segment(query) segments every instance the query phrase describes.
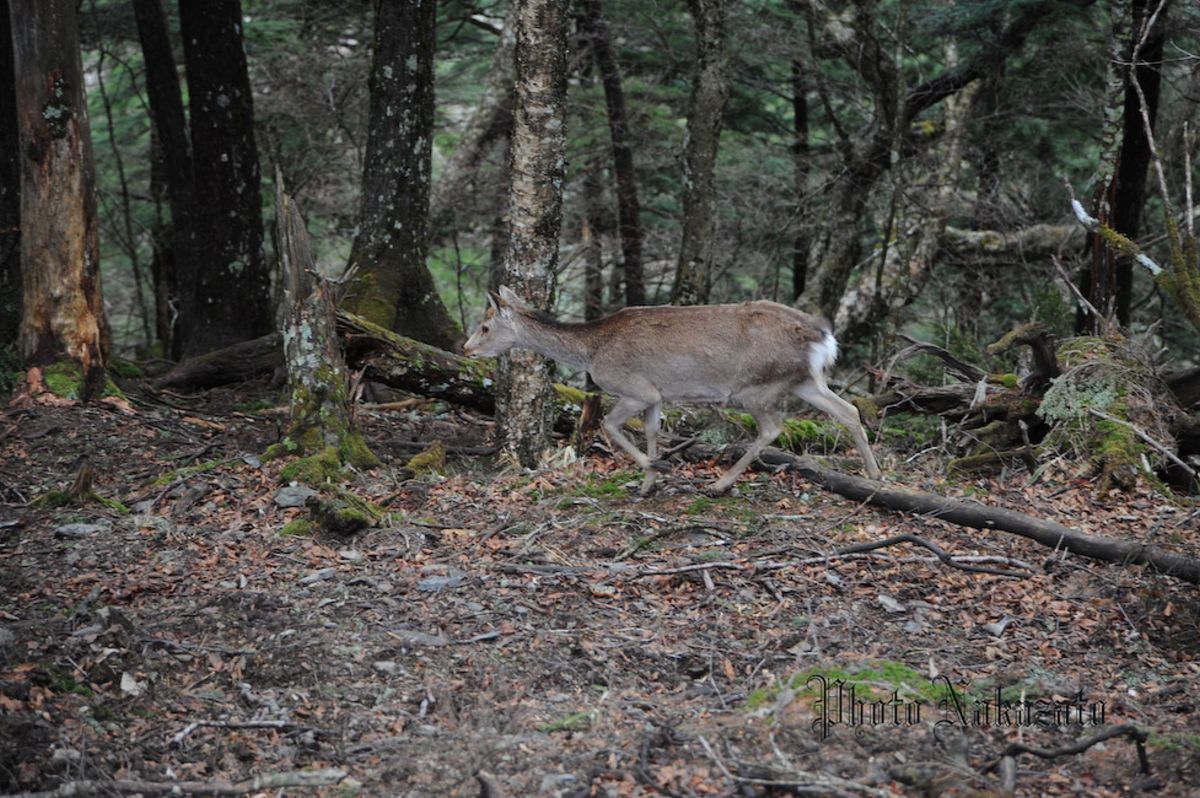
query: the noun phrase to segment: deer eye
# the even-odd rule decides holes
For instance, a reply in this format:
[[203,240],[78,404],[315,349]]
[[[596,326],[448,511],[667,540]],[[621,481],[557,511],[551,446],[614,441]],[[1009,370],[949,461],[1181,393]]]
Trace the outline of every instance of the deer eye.
[[489,326],[485,324],[481,326],[481,331],[485,334],[489,332]]

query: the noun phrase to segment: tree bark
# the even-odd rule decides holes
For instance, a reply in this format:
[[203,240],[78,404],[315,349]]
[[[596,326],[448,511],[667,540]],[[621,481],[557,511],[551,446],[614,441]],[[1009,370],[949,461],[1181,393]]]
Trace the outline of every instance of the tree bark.
[[[827,190],[825,205],[815,225],[817,229],[810,252],[809,275],[804,292],[795,304],[800,308],[834,318],[860,251],[859,230],[871,188],[891,167],[895,125],[908,132],[919,115],[972,82],[998,70],[1009,56],[1021,49],[1030,33],[1058,6],[1049,0],[1022,7],[1009,24],[969,59],[931,79],[907,89],[903,103],[897,103],[895,93],[900,90],[893,63],[885,56],[873,31],[874,21],[867,10],[852,18],[831,14],[812,14],[813,25],[824,24],[818,44],[819,53],[836,55],[861,74],[873,93],[874,111],[864,130],[841,141],[844,163]],[[907,133],[901,153],[911,149]],[[895,108],[903,108],[902,119],[895,119]]]
[[456,209],[469,193],[482,164],[492,151],[502,147],[505,160],[513,124],[514,82],[514,53],[516,37],[515,2],[510,2],[480,99],[466,123],[458,143],[442,170],[440,178],[432,188],[430,214],[430,229],[435,239],[446,236],[457,227]]
[[273,327],[269,294],[269,275],[264,253],[259,159],[254,137],[252,98],[241,29],[243,17],[240,0],[180,0],[179,7],[187,72],[196,208],[187,246],[208,254],[203,263],[185,259],[176,263],[180,296],[180,331],[183,355],[197,355],[231,343],[261,336]]
[[8,0],[0,0],[0,352],[16,347],[21,324],[20,213],[21,181],[19,151],[20,153],[12,38]]
[[366,156],[362,184],[359,229],[348,261],[355,274],[344,306],[375,323],[445,349],[452,349],[462,337],[443,303],[427,265],[434,100],[433,65],[436,36],[436,1],[414,2],[407,0],[377,0],[370,86],[370,104]]
[[[1112,227],[1132,240],[1137,238],[1146,198],[1146,178],[1151,159],[1150,145],[1140,113],[1139,99],[1131,80],[1140,84],[1147,103],[1147,113],[1152,126],[1156,123],[1162,77],[1161,70],[1166,36],[1169,2],[1160,13],[1156,25],[1150,32],[1125,92],[1123,134],[1116,177],[1116,189],[1112,212]],[[1133,260],[1127,256],[1119,256],[1115,263],[1116,314],[1119,324],[1128,327],[1131,318]],[[1136,31],[1146,23],[1155,5],[1147,0],[1134,0],[1134,23]]]
[[337,335],[335,304],[327,281],[316,274],[309,241],[302,217],[285,191],[282,178],[277,169],[275,192],[278,242],[282,276],[287,286],[285,293],[286,310],[282,338],[290,389],[290,419],[283,446],[288,452],[308,456],[331,452],[342,465],[367,468],[379,465],[379,461],[368,449],[354,423],[351,405],[349,376]]
[[[562,188],[565,166],[567,8],[558,0],[518,0],[516,12],[516,100],[512,141],[508,245],[500,275],[501,280],[536,308],[546,309],[552,301],[562,215]],[[515,351],[501,358],[497,379],[498,443],[502,453],[526,467],[534,467],[550,444],[553,409],[552,362],[531,352]]]
[[704,304],[709,299],[716,222],[715,165],[725,106],[729,95],[728,69],[722,0],[689,0],[688,5],[696,27],[697,66],[692,83],[684,154],[682,240],[671,297],[672,303],[681,305]]
[[619,67],[612,46],[611,37],[602,11],[601,0],[581,0],[582,13],[581,17],[593,58],[599,71],[604,89],[612,147],[612,154],[618,212],[618,225],[621,241],[626,305],[631,306],[645,305],[646,301],[644,272],[642,254],[642,232],[636,174],[626,106]]
[[205,250],[195,247],[191,232],[195,205],[191,149],[175,57],[170,39],[167,17],[161,0],[132,0],[145,66],[145,80],[154,130],[151,138],[152,190],[157,200],[164,195],[169,204],[171,220],[168,229],[157,227],[154,232],[154,258],[151,267],[154,286],[156,314],[155,319],[156,333],[164,348],[164,353],[174,358],[181,357],[181,342],[174,317],[178,304],[176,264],[183,263],[182,272],[196,275],[206,267],[200,259]]
[[810,244],[810,226],[807,212],[809,189],[809,158],[807,88],[803,64],[799,57],[791,59],[791,78],[793,121],[793,143],[792,148],[794,189],[797,203],[796,230],[793,240],[792,300],[794,301],[802,295],[806,286]]
[[23,359],[29,366],[45,366],[67,359],[81,369],[81,399],[88,400],[104,386],[108,341],[101,291],[94,189],[94,166],[83,83],[75,5],[74,0],[9,0],[21,160],[21,259],[23,302],[20,348]]

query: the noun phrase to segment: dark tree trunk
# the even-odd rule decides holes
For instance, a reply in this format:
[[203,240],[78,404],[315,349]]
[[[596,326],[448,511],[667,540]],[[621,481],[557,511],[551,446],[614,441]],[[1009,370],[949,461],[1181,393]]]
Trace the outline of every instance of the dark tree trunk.
[[684,162],[684,183],[682,237],[671,301],[680,305],[705,304],[709,298],[716,222],[715,184],[714,173],[724,110],[729,93],[722,0],[689,0],[688,4],[696,26],[697,66],[691,90]]
[[[1145,204],[1147,171],[1151,160],[1150,146],[1140,112],[1139,99],[1131,83],[1125,91],[1123,137],[1119,157],[1112,213],[1113,229],[1131,239],[1136,239],[1139,232],[1141,215]],[[1146,98],[1148,116],[1153,127],[1156,120],[1160,94],[1161,70],[1167,26],[1167,11],[1165,5],[1140,54],[1135,76]],[[1133,263],[1131,258],[1122,255],[1115,260],[1116,315],[1119,323],[1128,327],[1131,312]],[[1146,0],[1134,0],[1134,27],[1136,35],[1156,5]]]
[[[1136,238],[1145,201],[1146,176],[1151,156],[1137,92],[1132,82],[1128,64],[1143,28],[1156,5],[1145,0],[1127,1],[1113,4],[1114,19],[1104,114],[1105,127],[1092,213],[1101,223],[1131,239]],[[1120,324],[1128,326],[1132,294],[1132,259],[1121,255],[1108,246],[1100,235],[1091,233],[1086,244],[1088,260],[1080,275],[1080,289],[1093,305],[1106,316],[1115,315]],[[1157,114],[1167,8],[1164,4],[1154,29],[1150,31],[1139,55],[1136,76],[1146,98],[1148,115],[1153,125]],[[1086,309],[1080,308],[1076,316],[1076,332],[1095,332],[1098,323]]]
[[582,188],[585,210],[581,240],[585,249],[584,260],[585,291],[584,298],[584,318],[589,321],[601,318],[604,314],[603,251],[600,232],[603,228],[602,192],[602,169],[594,162],[584,171]]
[[178,307],[175,264],[183,263],[182,272],[195,275],[206,267],[200,259],[206,249],[195,247],[190,233],[195,205],[191,151],[176,62],[170,39],[167,18],[161,0],[132,0],[146,71],[145,83],[154,127],[151,139],[152,176],[152,193],[158,202],[164,197],[169,203],[171,220],[169,225],[155,225],[152,270],[155,298],[155,329],[166,355],[175,359],[182,355],[175,317]]
[[605,95],[613,154],[613,163],[618,211],[618,223],[621,240],[626,302],[628,306],[644,305],[646,301],[644,272],[642,257],[642,233],[636,175],[626,107],[619,67],[614,53],[608,28],[602,13],[601,0],[583,0],[581,18],[591,51],[602,80]]
[[188,247],[204,254],[203,263],[180,259],[176,264],[180,294],[180,331],[183,355],[190,356],[265,334],[273,327],[269,293],[269,275],[263,248],[260,171],[253,127],[253,105],[241,30],[243,17],[240,0],[180,0],[179,6],[189,92],[190,127],[193,158],[195,209]]
[[21,318],[20,218],[20,185],[19,136],[16,103],[14,65],[8,0],[0,0],[0,352],[15,345],[19,334]]
[[[518,0],[516,11],[516,97],[511,151],[509,225],[508,244],[499,279],[535,307],[544,309],[551,304],[562,216],[562,187],[565,165],[565,136],[567,65],[567,7],[561,0]],[[550,444],[553,417],[552,362],[530,352],[514,351],[501,358],[498,374],[497,397],[499,443],[502,453],[527,467],[534,467]]]
[[349,266],[357,271],[345,306],[376,324],[445,349],[452,349],[462,337],[440,298],[427,264],[430,196],[430,177],[434,107],[433,64],[436,36],[436,3],[401,0],[377,0],[370,91],[369,127],[361,196],[359,230],[350,255]]
[[88,399],[103,387],[108,338],[101,293],[94,188],[94,166],[84,94],[75,0],[9,0],[12,34],[21,166],[21,268],[23,284],[23,311],[20,337],[22,357],[29,366],[44,366],[65,360],[77,363],[82,372],[81,398]]
[[806,284],[810,243],[810,223],[807,211],[808,200],[809,162],[807,88],[802,61],[794,57],[791,62],[791,81],[793,104],[793,145],[794,187],[799,211],[796,215],[796,230],[793,242],[792,300],[797,299],[803,292]]

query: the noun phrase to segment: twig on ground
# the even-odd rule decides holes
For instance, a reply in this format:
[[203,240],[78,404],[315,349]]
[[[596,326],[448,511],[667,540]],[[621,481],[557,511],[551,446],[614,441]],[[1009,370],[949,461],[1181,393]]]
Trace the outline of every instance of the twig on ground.
[[340,769],[326,769],[315,771],[292,771],[263,774],[240,782],[218,781],[203,782],[193,781],[91,780],[66,782],[53,790],[7,794],[2,798],[74,798],[82,796],[105,795],[115,792],[126,793],[139,793],[151,795],[169,794],[237,796],[289,787],[313,788],[338,784],[346,778],[347,773]]

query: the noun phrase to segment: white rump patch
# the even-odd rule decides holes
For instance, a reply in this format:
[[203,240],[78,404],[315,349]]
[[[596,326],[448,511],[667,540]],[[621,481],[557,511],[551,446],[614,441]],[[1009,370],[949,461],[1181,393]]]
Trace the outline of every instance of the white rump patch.
[[826,332],[822,340],[811,345],[809,356],[811,373],[814,378],[820,379],[828,368],[835,362],[838,354],[838,345],[832,333]]

